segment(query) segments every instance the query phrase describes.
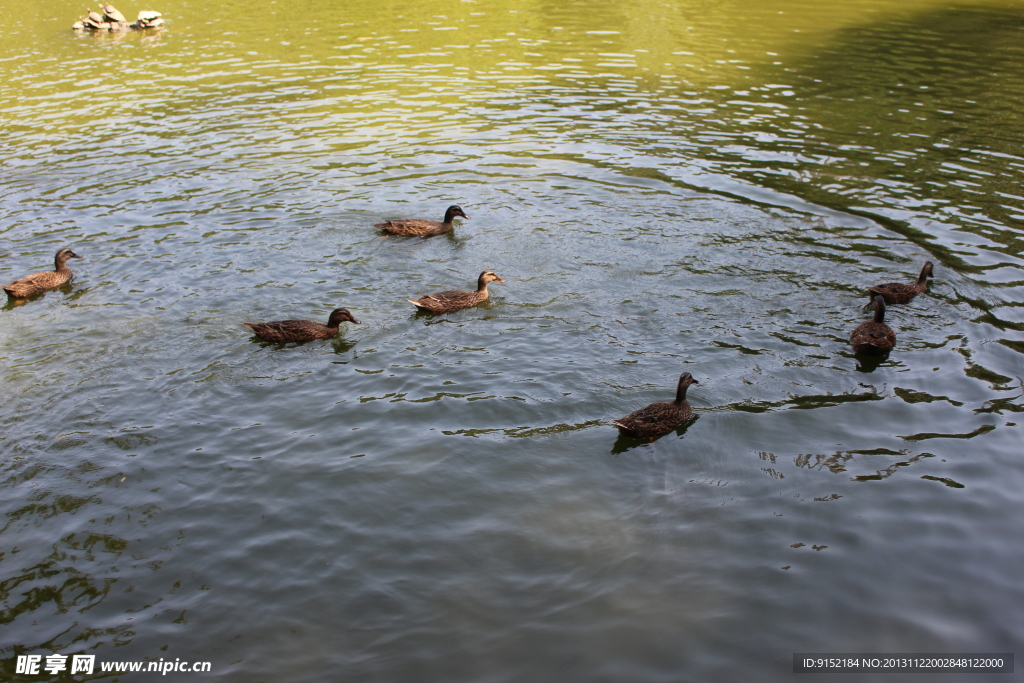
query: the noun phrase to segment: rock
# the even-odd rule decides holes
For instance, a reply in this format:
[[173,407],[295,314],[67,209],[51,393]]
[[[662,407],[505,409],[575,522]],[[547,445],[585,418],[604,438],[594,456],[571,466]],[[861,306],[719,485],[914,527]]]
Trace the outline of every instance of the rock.
[[165,25],[161,13],[150,10],[139,11],[137,20],[133,23],[129,24],[123,15],[110,3],[101,5],[103,14],[93,11],[88,11],[88,16],[80,19],[73,24],[72,28],[76,31],[125,31],[129,29],[142,29],[159,27]]

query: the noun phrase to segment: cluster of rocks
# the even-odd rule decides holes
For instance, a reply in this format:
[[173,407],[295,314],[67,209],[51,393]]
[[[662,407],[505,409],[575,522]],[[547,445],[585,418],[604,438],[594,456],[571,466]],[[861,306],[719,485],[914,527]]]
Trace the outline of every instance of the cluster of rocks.
[[81,18],[73,24],[73,31],[121,31],[130,29],[137,30],[162,26],[164,22],[160,13],[153,11],[140,11],[136,21],[129,24],[123,14],[118,11],[112,4],[101,5],[102,13],[95,11],[89,11],[88,16]]

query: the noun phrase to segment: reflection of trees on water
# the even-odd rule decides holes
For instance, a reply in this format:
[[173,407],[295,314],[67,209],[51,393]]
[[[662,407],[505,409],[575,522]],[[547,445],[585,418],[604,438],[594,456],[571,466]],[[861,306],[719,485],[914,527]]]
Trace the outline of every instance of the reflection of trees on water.
[[[1024,206],[1018,189],[1024,179],[1020,150],[1024,141],[1024,114],[1018,105],[1024,95],[1024,65],[1018,50],[1024,39],[1024,10],[1018,8],[964,7],[922,13],[839,31],[816,55],[801,64],[787,66],[776,78],[793,85],[798,96],[777,120],[763,119],[759,123],[777,138],[758,142],[757,151],[774,153],[760,157],[738,149],[746,167],[739,175],[826,206],[889,208],[902,214],[942,220],[994,242],[988,248],[1017,255],[1024,246],[1020,232],[1007,226],[1018,225]],[[779,129],[795,118],[815,125],[798,136]],[[901,230],[911,239],[928,240],[905,227]]]
[[[44,449],[20,443],[17,458],[3,469],[9,498],[2,529],[4,551],[0,553],[0,624],[6,637],[0,644],[0,672],[13,676],[17,654],[51,652],[66,654],[85,651],[101,643],[125,644],[136,636],[128,613],[147,609],[124,583],[132,574],[132,567],[147,571],[159,569],[161,561],[146,562],[142,552],[116,528],[144,527],[160,508],[150,501],[128,506],[104,498],[104,493],[124,480],[122,473],[110,474],[81,452],[86,448],[94,448],[100,443],[122,450],[156,441],[150,436],[118,433],[105,439],[79,438],[78,432],[36,442],[48,444]],[[59,492],[70,482],[96,492],[76,495]],[[45,455],[54,454],[59,460],[47,463]],[[89,473],[102,475],[87,481]]]
[[[124,540],[110,535],[90,533],[69,535],[56,543],[53,552],[32,566],[21,567],[0,579],[0,623],[9,628],[21,618],[35,621],[43,618],[52,625],[43,631],[52,635],[42,642],[17,642],[0,649],[0,672],[13,665],[13,659],[20,653],[46,651],[66,654],[84,649],[100,641],[111,641],[115,644],[129,642],[135,633],[128,623],[98,628],[91,625],[92,620],[84,618],[84,614],[108,598],[118,579],[114,577],[93,575],[89,572],[108,573],[110,565],[123,555],[129,544]],[[69,511],[66,500],[50,510],[51,515]],[[5,563],[9,566],[17,562],[19,555],[14,555]]]
[[908,467],[922,459],[935,457],[933,453],[924,452],[906,458],[908,451],[904,450],[896,451],[881,448],[870,450],[837,451],[831,454],[799,454],[793,459],[797,468],[815,470],[827,469],[834,474],[848,472],[854,462],[865,464],[869,462],[865,457],[889,456],[901,459],[869,474],[856,475],[850,478],[855,481],[873,481],[885,479],[899,471],[903,468]]

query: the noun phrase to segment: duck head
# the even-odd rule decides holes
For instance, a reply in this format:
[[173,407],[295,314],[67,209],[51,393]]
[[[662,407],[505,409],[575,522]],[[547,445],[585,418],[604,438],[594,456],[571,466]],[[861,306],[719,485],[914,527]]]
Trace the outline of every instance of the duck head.
[[339,326],[341,322],[350,322],[356,324],[361,324],[361,322],[354,318],[348,309],[344,308],[337,308],[331,312],[328,323],[328,327],[335,327]]
[[698,384],[699,382],[693,378],[689,372],[684,372],[680,377],[677,386],[676,402],[680,403],[685,400],[687,388],[692,384]]
[[487,284],[491,282],[495,282],[504,283],[505,281],[498,276],[494,271],[489,269],[482,272],[479,277],[478,282],[479,287],[486,288]]
[[57,252],[55,257],[55,261],[58,265],[66,262],[70,258],[81,258],[81,257],[68,248],[63,248]]
[[884,322],[884,317],[886,308],[884,300],[881,295],[875,295],[873,302],[874,313],[873,322],[880,323]]
[[464,213],[462,208],[457,205],[451,205],[446,211],[443,223],[451,223],[453,218],[457,216],[469,220],[470,217]]

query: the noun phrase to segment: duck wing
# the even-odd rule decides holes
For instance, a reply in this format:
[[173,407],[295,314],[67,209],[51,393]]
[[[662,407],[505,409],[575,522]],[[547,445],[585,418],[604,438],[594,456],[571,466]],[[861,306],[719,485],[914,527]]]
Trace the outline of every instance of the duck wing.
[[261,323],[243,323],[246,327],[265,340],[279,343],[305,341],[332,337],[338,332],[338,328],[329,328],[323,324],[308,320],[286,320]]
[[445,233],[452,228],[452,224],[448,224],[436,221],[421,219],[392,219],[375,225],[375,227],[391,234],[409,236],[427,236]]
[[908,302],[912,299],[920,292],[920,288],[916,284],[896,283],[886,283],[867,288],[871,295],[881,295],[886,304],[899,304]]
[[43,271],[25,276],[3,287],[10,296],[25,297],[44,290],[60,286],[72,278],[71,270],[62,272],[56,271]]
[[474,291],[449,290],[426,295],[416,300],[408,300],[413,304],[421,308],[435,312],[448,312],[472,306],[483,300],[478,298],[478,293]]
[[653,403],[622,418],[612,421],[621,431],[638,436],[655,436],[666,433],[679,424],[685,421],[692,413],[692,409],[687,401],[680,405],[665,402]]
[[886,324],[869,321],[858,326],[851,335],[850,341],[855,353],[862,353],[878,355],[883,355],[892,350],[896,342],[896,336],[893,330]]

